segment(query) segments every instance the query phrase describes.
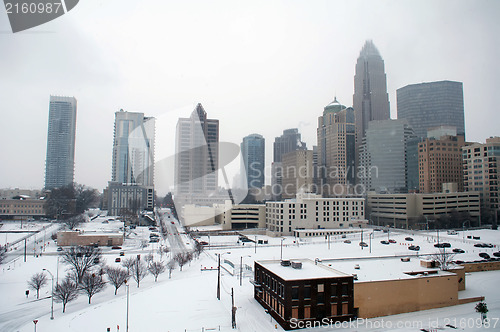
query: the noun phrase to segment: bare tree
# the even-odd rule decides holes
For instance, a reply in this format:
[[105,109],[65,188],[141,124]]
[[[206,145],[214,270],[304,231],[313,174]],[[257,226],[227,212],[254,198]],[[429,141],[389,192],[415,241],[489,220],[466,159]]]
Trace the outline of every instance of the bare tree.
[[85,218],[83,214],[78,214],[80,215],[73,216],[68,218],[63,221],[68,227],[71,230],[75,229],[79,224],[85,222]]
[[90,246],[81,246],[77,247],[72,247],[64,251],[62,255],[62,259],[66,264],[70,265],[75,275],[76,281],[77,283],[81,283],[83,277],[86,273],[91,271],[95,266],[97,266],[102,258],[102,254],[101,249]]
[[78,297],[78,289],[77,284],[73,281],[71,277],[67,276],[61,283],[57,285],[54,291],[54,300],[57,302],[62,302],[63,306],[63,313],[65,312],[66,304],[70,302]]
[[179,253],[174,256],[174,260],[176,261],[180,268],[180,271],[182,271],[182,267],[192,259],[192,254],[190,253]]
[[150,264],[153,260],[154,257],[153,254],[146,254],[145,256],[144,254],[144,259],[147,264]]
[[161,246],[158,250],[158,253],[159,251],[161,257],[163,257],[163,254],[167,254],[171,251],[170,250],[169,248],[165,246]]
[[137,284],[138,289],[140,285],[140,281],[147,275],[148,271],[146,264],[138,257],[136,258],[135,259],[134,264],[130,267],[130,271],[132,276],[136,282]]
[[103,279],[102,275],[95,273],[85,273],[80,284],[80,288],[82,292],[86,293],[89,299],[89,305],[91,302],[91,297],[104,289],[106,285],[105,281]]
[[194,250],[196,257],[199,257],[201,253],[202,253],[204,248],[203,249],[203,245],[202,245],[197,241],[195,241],[195,245]]
[[131,271],[130,273],[131,268],[135,263],[136,258],[134,257],[129,257],[122,260],[122,266],[126,268],[127,268],[127,274],[130,275]]
[[430,256],[432,259],[438,263],[441,270],[448,270],[449,267],[452,262],[455,255],[454,253],[450,253],[446,252],[446,248],[440,248],[438,252],[431,255]]
[[111,283],[115,288],[115,296],[117,293],[117,291],[121,286],[127,279],[129,275],[128,271],[119,267],[107,267],[106,271],[108,278]]
[[154,262],[154,261],[150,263],[148,267],[149,272],[154,276],[156,282],[158,277],[161,273],[165,272],[166,268],[163,262],[159,261],[160,262]]
[[39,291],[43,286],[47,284],[48,281],[46,276],[45,273],[41,272],[42,273],[35,273],[28,282],[28,286],[37,292],[37,300],[39,297]]
[[167,264],[167,268],[169,271],[169,280],[171,277],[172,272],[175,268],[176,264],[175,260],[171,259],[173,260],[170,260]]

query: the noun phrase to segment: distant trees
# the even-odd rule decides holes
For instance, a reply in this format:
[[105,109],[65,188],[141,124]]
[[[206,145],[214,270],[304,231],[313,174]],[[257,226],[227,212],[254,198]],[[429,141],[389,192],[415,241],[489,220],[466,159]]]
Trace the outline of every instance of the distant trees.
[[92,296],[96,294],[104,289],[106,285],[105,281],[103,279],[102,274],[96,273],[90,273],[86,272],[83,276],[79,287],[81,291],[87,294],[89,301],[90,305]]
[[122,266],[124,266],[127,270],[127,274],[131,274],[130,273],[131,268],[135,263],[136,258],[134,257],[127,257],[129,258],[124,258],[122,261]]
[[54,300],[57,302],[62,302],[63,306],[63,314],[65,311],[66,305],[78,297],[78,287],[76,283],[68,275],[61,283],[57,285],[54,291]]
[[75,275],[75,280],[77,284],[80,284],[84,275],[88,272],[91,272],[92,268],[98,265],[102,257],[102,253],[100,249],[95,247],[89,246],[80,246],[78,247],[71,247],[63,252],[62,257],[63,262],[70,265],[71,269]]
[[173,259],[171,260],[167,263],[167,268],[169,272],[169,280],[171,277],[172,271],[175,269],[176,263]]
[[28,285],[31,289],[36,290],[37,294],[37,299],[39,299],[39,291],[42,287],[46,285],[48,281],[46,276],[45,273],[41,272],[39,273],[35,273],[28,281]]
[[76,228],[79,224],[85,222],[86,220],[83,214],[81,214],[67,218],[63,220],[64,224],[66,224],[70,230],[72,230]]
[[53,189],[48,192],[46,199],[46,207],[47,215],[51,217],[60,219],[66,216],[70,217],[82,213],[91,207],[97,207],[99,203],[99,194],[97,190],[80,184],[74,184]]
[[159,261],[160,262],[155,262],[153,261],[149,263],[148,270],[154,277],[156,283],[158,277],[161,273],[165,272],[166,268],[163,262]]
[[124,284],[128,277],[129,276],[128,271],[119,267],[107,267],[106,269],[106,273],[108,277],[109,281],[115,288],[115,295],[117,294],[117,290]]

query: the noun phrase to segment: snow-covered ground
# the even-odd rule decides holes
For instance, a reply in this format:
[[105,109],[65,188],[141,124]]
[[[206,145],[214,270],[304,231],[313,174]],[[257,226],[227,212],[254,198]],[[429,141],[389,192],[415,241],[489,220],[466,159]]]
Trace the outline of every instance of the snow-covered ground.
[[[435,253],[437,249],[433,246],[438,237],[435,232],[374,232],[367,230],[363,232],[363,241],[372,245],[365,249],[358,245],[361,234],[349,235],[345,238],[331,236],[329,243],[322,237],[299,240],[292,237],[274,238],[258,235],[256,239],[267,240],[268,244],[255,246],[253,242],[242,243],[237,236],[210,236],[210,245],[203,253],[180,271],[178,267],[174,270],[170,280],[167,272],[159,276],[157,283],[150,274],[142,281],[139,289],[131,278],[129,304],[129,331],[206,331],[211,329],[225,331],[231,330],[231,288],[234,292],[234,300],[237,307],[237,329],[241,331],[265,331],[282,330],[276,323],[253,298],[253,286],[248,282],[253,273],[247,269],[256,260],[271,259],[318,258],[335,268],[342,267],[340,259],[362,257],[388,257],[418,255],[407,249],[408,244],[420,245],[419,255]],[[115,297],[112,285],[92,298],[92,304],[88,304],[88,298],[83,294],[76,300],[68,304],[64,315],[60,303],[54,303],[54,320],[50,320],[50,283],[41,289],[40,300],[36,300],[33,289],[27,299],[25,293],[29,277],[45,268],[62,278],[67,268],[60,261],[58,269],[56,245],[50,241],[43,256],[28,255],[26,264],[21,257],[0,267],[0,291],[4,300],[0,302],[0,331],[33,331],[32,319],[38,319],[37,331],[105,331],[108,327],[113,331],[126,331],[127,288],[122,286]],[[361,321],[357,324],[340,328],[345,331],[418,331],[422,328],[453,330],[445,324],[455,325],[459,330],[472,331],[487,329],[477,325],[478,314],[474,310],[475,303]],[[460,298],[485,295],[491,321],[490,330],[500,330],[500,323],[494,320],[500,317],[500,270],[467,274],[467,290],[461,293]],[[449,242],[453,248],[462,248],[466,253],[456,255],[454,259],[467,260],[479,260],[478,252],[492,253],[499,251],[500,231],[477,230],[455,235],[440,234],[440,242]],[[158,250],[160,245],[169,245],[168,240],[157,243],[147,243],[151,231],[146,227],[139,227],[130,231],[122,249],[126,256],[151,253],[166,263],[170,258],[170,254],[160,257]],[[99,218],[82,227],[86,232],[115,223],[119,231],[121,222],[113,220],[103,224],[103,219]],[[221,254],[222,270],[221,301],[216,299],[217,279],[217,254]],[[121,251],[103,248],[104,257],[108,265],[119,265],[115,261]],[[179,231],[180,240],[189,248],[193,241],[175,224],[169,231]],[[494,243],[495,248],[478,248],[473,245],[479,242]],[[306,330],[330,331],[339,330],[338,326]],[[241,261],[244,265],[242,283],[240,287],[239,269]],[[396,240],[395,244],[385,245],[379,242],[390,238]],[[467,239],[471,234],[482,237],[480,241]],[[413,237],[413,241],[404,240],[409,236]],[[208,242],[208,236],[200,239]],[[343,242],[347,239],[351,240],[350,244]]]

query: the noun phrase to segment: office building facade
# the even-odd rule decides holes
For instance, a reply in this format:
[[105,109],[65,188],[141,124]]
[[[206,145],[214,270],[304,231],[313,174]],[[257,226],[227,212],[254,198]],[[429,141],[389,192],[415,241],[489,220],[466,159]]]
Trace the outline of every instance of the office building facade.
[[354,84],[353,106],[355,114],[357,148],[361,143],[363,138],[368,127],[368,122],[374,120],[386,120],[390,118],[390,108],[388,95],[384,62],[378,50],[372,41],[368,40],[363,47],[357,60],[355,69]]
[[46,159],[45,180],[45,189],[52,189],[73,184],[74,178],[76,125],[77,107],[77,100],[73,97],[50,96],[48,129]]
[[313,172],[313,151],[309,150],[297,150],[286,153],[282,158],[282,170],[283,174],[282,187],[283,188],[282,195],[282,199],[287,199],[294,198],[299,192],[310,193],[315,191],[313,180],[314,175]]
[[465,135],[464,109],[463,86],[462,82],[446,81],[440,81],[436,82],[432,82],[408,85],[397,90],[397,115],[398,119],[407,119],[408,123],[414,130],[416,135],[425,139],[429,128],[441,126],[451,126],[455,127],[458,135]]

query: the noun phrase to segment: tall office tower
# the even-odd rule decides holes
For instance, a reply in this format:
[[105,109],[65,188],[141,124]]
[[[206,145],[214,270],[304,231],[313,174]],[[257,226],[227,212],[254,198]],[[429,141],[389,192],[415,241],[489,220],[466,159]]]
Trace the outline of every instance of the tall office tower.
[[290,199],[295,198],[297,194],[301,192],[306,193],[311,193],[313,190],[313,150],[297,150],[286,153],[282,156],[283,174],[282,187],[283,185],[282,199]]
[[397,109],[398,119],[407,119],[410,125],[414,130],[416,135],[420,137],[425,138],[427,134],[427,130],[432,127],[443,126],[452,126],[457,128],[457,135],[465,135],[463,88],[462,82],[446,81],[433,82],[408,85],[397,90]]
[[360,183],[365,186],[367,191],[375,191],[378,193],[404,193],[408,191],[407,143],[416,137],[413,131],[406,120],[397,119],[399,120],[387,120],[371,121],[369,123],[363,143],[360,147],[360,168],[358,171]]
[[115,119],[112,162],[112,173],[111,180],[108,184],[107,192],[108,198],[108,215],[121,215],[130,213],[137,214],[143,210],[152,210],[154,207],[154,160],[155,138],[155,118],[151,117],[145,117],[144,113],[132,112],[126,112],[122,110],[115,112]]
[[51,189],[61,187],[67,185],[72,184],[74,180],[74,168],[75,146],[77,101],[74,97],[50,96],[48,129],[46,159],[45,182],[45,189]]
[[426,138],[423,142],[419,143],[419,184],[420,192],[429,193],[443,192],[443,183],[456,183],[459,192],[463,192],[463,177],[462,154],[462,148],[465,144],[464,138],[461,134],[457,136],[444,136],[437,138]]
[[353,108],[347,108],[339,103],[335,97],[334,101],[325,107],[322,116],[318,117],[317,139],[318,145],[318,165],[321,190],[324,197],[340,196],[348,194],[348,185],[355,185],[355,120]]
[[384,61],[372,41],[368,40],[363,47],[357,60],[357,63],[355,68],[354,85],[353,106],[355,114],[356,128],[356,147],[358,148],[361,143],[367,129],[369,121],[376,120],[385,120],[390,119],[390,108],[387,90],[386,77],[384,66]]
[[121,110],[115,113],[115,121],[113,147],[112,168],[112,182],[117,182],[123,184],[134,184],[146,186],[154,186],[154,159],[155,137],[155,118],[149,117],[145,117],[144,113],[128,112]]
[[265,181],[264,167],[265,165],[265,141],[264,137],[258,134],[252,134],[243,138],[241,145],[241,153],[243,158],[244,174],[246,174],[247,187],[248,189],[259,188],[263,188]]
[[297,150],[307,150],[306,143],[301,141],[301,135],[297,128],[285,129],[282,135],[275,138],[273,145],[273,162],[271,168],[271,181],[272,195],[274,200],[281,200],[281,194],[283,190],[282,185],[282,156],[289,152]]
[[499,202],[500,193],[499,188],[500,160],[500,137],[493,137],[486,139],[486,144],[476,143],[462,147],[463,156],[464,178],[464,185],[465,191],[474,192],[480,192],[481,204],[490,214],[497,212],[497,214],[500,207]]
[[219,152],[219,120],[207,118],[207,114],[200,102],[189,118],[179,118],[176,130],[176,149],[175,172],[175,193],[188,200],[190,197],[199,196],[207,196],[216,193],[218,186]]

